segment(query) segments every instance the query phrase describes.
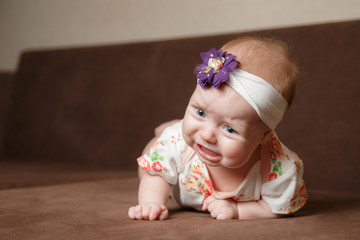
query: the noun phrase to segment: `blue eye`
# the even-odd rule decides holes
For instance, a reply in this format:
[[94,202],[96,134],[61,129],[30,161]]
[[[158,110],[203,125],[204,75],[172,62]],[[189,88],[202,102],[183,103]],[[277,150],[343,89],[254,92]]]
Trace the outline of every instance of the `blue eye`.
[[202,109],[196,108],[196,111],[197,115],[203,118],[205,117],[205,113]]
[[225,127],[225,131],[226,131],[231,134],[236,134],[237,132],[235,130],[228,126]]

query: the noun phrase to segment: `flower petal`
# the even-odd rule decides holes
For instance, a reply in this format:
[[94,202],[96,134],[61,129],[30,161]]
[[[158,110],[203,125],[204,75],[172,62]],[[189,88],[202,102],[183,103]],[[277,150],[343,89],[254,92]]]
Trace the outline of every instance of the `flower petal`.
[[232,55],[233,54],[228,54],[227,56],[226,54],[224,65],[226,65],[234,61],[238,63],[240,63],[236,61],[236,56]]
[[228,77],[228,72],[223,70],[221,70],[216,74],[215,74],[213,82],[213,86],[216,88],[218,88],[223,82],[227,81]]
[[207,64],[202,64],[198,66],[197,65],[194,71],[195,74],[198,74],[199,72],[204,70],[207,66]]
[[230,71],[234,71],[232,70],[235,69],[239,63],[236,61],[234,61],[229,63],[225,66],[231,69]]
[[207,65],[209,60],[211,57],[209,53],[207,52],[203,52],[199,54],[201,55],[200,56],[203,62],[203,64],[206,64]]
[[218,51],[217,50],[218,56],[217,57],[221,58],[222,57],[227,53],[225,52],[221,49]]
[[213,48],[209,50],[208,53],[211,58],[215,58],[219,57],[219,54],[217,49],[215,48]]

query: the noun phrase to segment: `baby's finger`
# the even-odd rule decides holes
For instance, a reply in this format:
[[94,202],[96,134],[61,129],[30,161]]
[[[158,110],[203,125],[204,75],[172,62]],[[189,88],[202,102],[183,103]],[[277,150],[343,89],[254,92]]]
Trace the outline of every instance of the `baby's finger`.
[[168,218],[169,214],[168,210],[165,206],[161,206],[161,213],[159,217],[159,220],[164,220]]
[[208,210],[210,213],[214,211],[217,207],[217,206],[216,202],[211,202],[208,207]]
[[148,218],[150,221],[155,220],[160,216],[161,212],[161,210],[159,206],[152,206],[149,214],[149,218]]
[[142,216],[145,220],[149,220],[151,210],[151,206],[143,206],[142,209]]
[[218,219],[219,215],[223,214],[222,213],[222,209],[217,207],[213,207],[215,208],[212,208],[212,210],[209,210],[212,217],[216,219]]
[[135,219],[139,220],[143,220],[142,211],[142,207],[141,205],[137,205],[134,210]]
[[202,211],[207,211],[208,209],[208,205],[205,199],[203,202]]
[[210,196],[204,201],[203,206],[203,211],[207,211],[206,210],[210,211],[210,210],[209,208],[212,203],[216,201],[216,198],[212,197],[214,196]]
[[132,208],[129,208],[128,212],[128,216],[132,219],[134,220],[135,219],[134,208],[135,207],[130,207]]

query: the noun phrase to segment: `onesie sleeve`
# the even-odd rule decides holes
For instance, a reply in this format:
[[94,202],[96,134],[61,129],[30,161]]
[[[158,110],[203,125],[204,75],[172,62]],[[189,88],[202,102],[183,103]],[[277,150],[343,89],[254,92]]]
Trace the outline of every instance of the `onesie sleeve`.
[[273,213],[280,214],[289,214],[297,211],[304,206],[308,197],[305,187],[305,183],[303,179],[303,163],[296,153],[293,152],[280,142],[275,134],[272,134],[271,141],[270,155],[268,161],[269,166],[268,178],[266,182],[262,184],[261,191],[261,197],[270,207]]
[[149,151],[145,154],[137,159],[138,165],[146,172],[152,175],[157,175],[163,177],[169,184],[174,185],[177,183],[179,173],[182,169],[182,165],[180,156],[185,149],[186,145],[182,137],[181,129],[182,121],[169,127],[167,127],[155,142]]

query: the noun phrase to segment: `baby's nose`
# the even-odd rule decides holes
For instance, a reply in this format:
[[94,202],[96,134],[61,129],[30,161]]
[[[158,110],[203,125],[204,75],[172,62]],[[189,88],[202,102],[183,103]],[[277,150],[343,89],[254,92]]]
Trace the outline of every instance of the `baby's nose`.
[[200,132],[200,137],[205,141],[209,143],[216,144],[217,141],[216,132],[213,128],[209,127],[202,129],[201,134]]

